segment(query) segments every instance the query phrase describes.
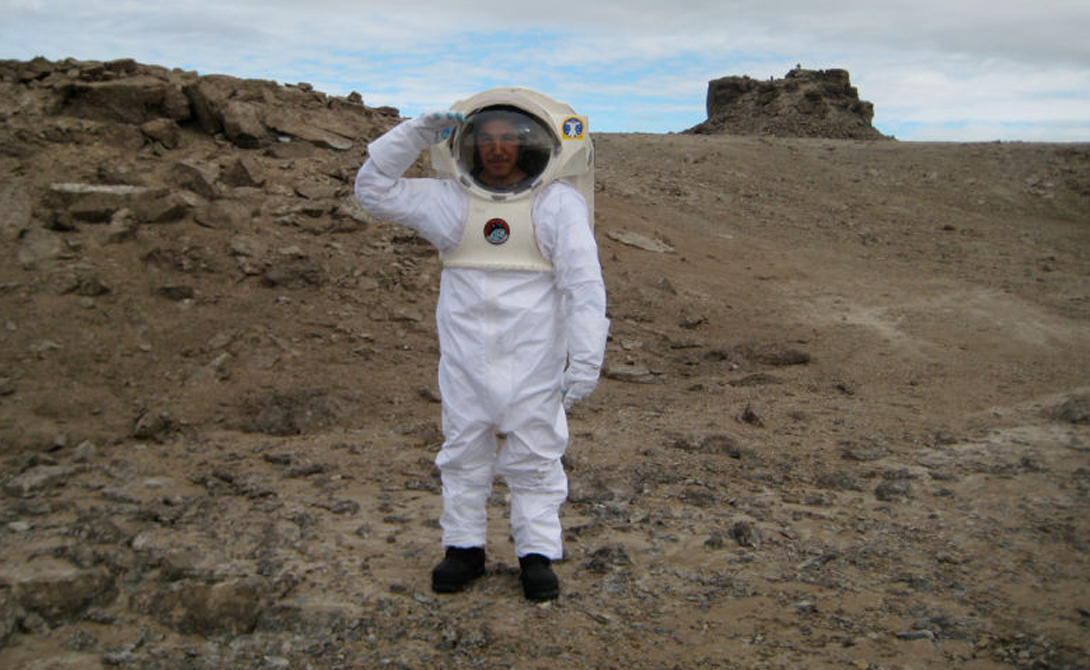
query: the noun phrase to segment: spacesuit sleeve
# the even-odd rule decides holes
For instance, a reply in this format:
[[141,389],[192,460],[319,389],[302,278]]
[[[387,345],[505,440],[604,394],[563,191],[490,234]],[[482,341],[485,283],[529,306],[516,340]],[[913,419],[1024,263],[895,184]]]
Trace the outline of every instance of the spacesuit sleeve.
[[579,192],[565,184],[549,189],[542,199],[539,212],[541,221],[549,223],[540,243],[553,264],[557,285],[566,296],[567,316],[566,332],[570,367],[565,375],[567,381],[589,382],[597,380],[603,362],[610,321],[606,317],[606,293],[593,232],[589,224],[586,203]]
[[425,178],[406,178],[402,176],[431,142],[429,137],[417,127],[418,119],[411,119],[401,123],[368,145],[368,159],[357,172],[354,188],[355,196],[362,207],[376,217],[413,228],[432,244],[442,251],[455,247],[461,240],[467,202],[465,195],[448,180]]

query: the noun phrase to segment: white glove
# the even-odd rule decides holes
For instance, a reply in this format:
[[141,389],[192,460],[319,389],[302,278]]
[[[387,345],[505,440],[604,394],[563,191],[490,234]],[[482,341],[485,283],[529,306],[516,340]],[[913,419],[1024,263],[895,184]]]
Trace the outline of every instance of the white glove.
[[378,138],[368,144],[368,155],[382,173],[391,178],[397,178],[404,174],[424,149],[443,140],[459,125],[464,122],[463,113],[454,111],[434,111],[402,122]]
[[565,371],[562,388],[563,403],[565,410],[570,410],[575,403],[589,397],[596,387],[598,382],[598,369],[577,365],[572,365]]
[[417,131],[425,138],[429,146],[445,140],[458,126],[464,122],[464,115],[459,111],[432,111],[421,115],[412,122]]

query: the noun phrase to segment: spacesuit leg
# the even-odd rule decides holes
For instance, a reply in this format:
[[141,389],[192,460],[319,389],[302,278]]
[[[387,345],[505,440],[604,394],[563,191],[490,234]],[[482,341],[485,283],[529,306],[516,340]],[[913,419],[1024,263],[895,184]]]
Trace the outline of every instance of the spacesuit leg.
[[443,506],[440,522],[443,532],[443,545],[447,547],[485,547],[487,531],[487,501],[490,495],[495,474],[497,441],[492,427],[479,422],[453,430],[445,423],[444,429],[447,433],[447,439],[436,459],[436,463],[440,470],[442,484]]
[[562,533],[559,511],[568,494],[567,478],[561,462],[568,440],[566,420],[559,400],[554,400],[548,404],[557,408],[552,419],[537,418],[510,432],[500,452],[496,473],[504,477],[511,494],[511,525],[517,557],[536,553],[556,561],[563,557]]

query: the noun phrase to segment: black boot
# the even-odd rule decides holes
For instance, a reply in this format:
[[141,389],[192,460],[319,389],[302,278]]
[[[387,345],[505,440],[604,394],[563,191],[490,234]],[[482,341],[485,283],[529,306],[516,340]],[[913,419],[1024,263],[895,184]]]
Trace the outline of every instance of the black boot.
[[523,586],[524,594],[527,599],[538,601],[549,600],[557,598],[560,591],[558,579],[550,566],[551,560],[539,554],[529,554],[519,558],[520,570],[520,580]]
[[432,590],[441,593],[451,593],[461,591],[467,587],[472,581],[484,574],[485,570],[485,551],[482,547],[466,548],[448,547],[443,561],[432,570]]

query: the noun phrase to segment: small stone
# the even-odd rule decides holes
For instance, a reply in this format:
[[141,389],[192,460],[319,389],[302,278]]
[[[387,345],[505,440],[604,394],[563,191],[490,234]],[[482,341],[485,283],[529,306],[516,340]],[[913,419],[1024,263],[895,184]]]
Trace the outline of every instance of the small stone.
[[5,486],[5,491],[10,495],[22,497],[29,497],[48,489],[63,485],[66,480],[77,472],[77,468],[71,466],[53,465],[42,465],[31,468],[11,479]]
[[902,480],[894,480],[884,482],[876,487],[875,492],[876,499],[886,502],[895,502],[902,501],[911,497],[912,488],[909,482]]
[[932,631],[925,629],[916,629],[897,633],[896,638],[903,640],[925,640],[934,641],[936,637]]
[[729,532],[731,537],[741,546],[756,549],[760,549],[762,538],[760,531],[754,523],[747,521],[737,521],[731,528]]

